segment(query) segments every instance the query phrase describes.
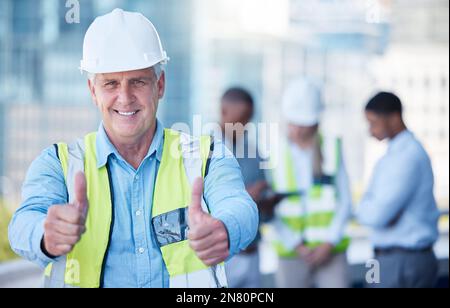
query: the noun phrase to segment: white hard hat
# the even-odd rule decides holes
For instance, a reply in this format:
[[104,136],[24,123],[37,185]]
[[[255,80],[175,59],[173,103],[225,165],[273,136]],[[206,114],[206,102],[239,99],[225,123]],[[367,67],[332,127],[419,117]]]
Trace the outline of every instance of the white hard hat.
[[119,72],[143,69],[151,67],[159,63],[166,63],[169,59],[166,53],[163,49],[160,38],[153,24],[145,17],[139,13],[128,12],[121,9],[115,9],[110,13],[96,18],[87,31],[84,39],[83,52],[80,69],[93,74],[100,73],[108,73]]
[[294,81],[287,87],[282,100],[282,110],[284,118],[290,123],[301,126],[313,126],[319,123],[321,114],[323,110],[323,106],[320,88],[311,81],[306,78],[301,78]]

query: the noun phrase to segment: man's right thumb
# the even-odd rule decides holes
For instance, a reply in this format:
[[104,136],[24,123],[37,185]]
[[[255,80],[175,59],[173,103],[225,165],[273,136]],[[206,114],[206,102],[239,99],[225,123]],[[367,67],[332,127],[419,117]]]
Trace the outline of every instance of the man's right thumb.
[[189,216],[191,221],[194,221],[196,216],[200,213],[203,213],[202,205],[203,189],[203,179],[201,178],[197,178],[194,182],[192,186],[192,194],[191,203],[189,207]]
[[75,175],[74,184],[74,188],[75,198],[74,203],[76,207],[84,213],[87,209],[88,205],[87,194],[87,187],[86,180],[85,176],[83,172],[79,172]]

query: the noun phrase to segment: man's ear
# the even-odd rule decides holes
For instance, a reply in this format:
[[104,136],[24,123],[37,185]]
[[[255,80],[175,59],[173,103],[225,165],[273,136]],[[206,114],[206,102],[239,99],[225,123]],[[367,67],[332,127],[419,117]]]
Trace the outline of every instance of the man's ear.
[[165,93],[165,72],[163,71],[162,70],[161,75],[157,83],[158,89],[158,95],[159,99],[162,99]]
[[387,129],[391,130],[395,127],[396,127],[399,120],[398,119],[398,115],[394,113],[392,114],[387,115],[385,119],[385,123],[387,124]]
[[91,96],[92,100],[94,105],[97,106],[97,99],[95,89],[94,82],[91,81],[91,79],[88,79],[88,86]]

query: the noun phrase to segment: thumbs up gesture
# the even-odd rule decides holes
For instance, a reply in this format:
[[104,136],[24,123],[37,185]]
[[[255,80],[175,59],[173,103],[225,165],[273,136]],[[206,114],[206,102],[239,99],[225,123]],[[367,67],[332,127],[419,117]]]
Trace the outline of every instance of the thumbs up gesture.
[[192,197],[191,204],[189,207],[189,228],[188,237],[190,246],[205,265],[210,266],[216,265],[224,261],[229,256],[228,235],[225,226],[221,221],[214,218],[209,214],[203,211],[201,204],[202,203],[203,187],[203,178],[198,178],[194,183],[192,189]]
[[86,179],[84,173],[80,172],[75,175],[74,189],[75,199],[72,204],[60,205],[56,205],[49,208],[46,219],[44,223],[44,238],[41,247],[44,248],[46,253],[54,257],[65,255],[71,252],[76,243],[78,243],[86,229],[85,226],[88,208],[87,191]]

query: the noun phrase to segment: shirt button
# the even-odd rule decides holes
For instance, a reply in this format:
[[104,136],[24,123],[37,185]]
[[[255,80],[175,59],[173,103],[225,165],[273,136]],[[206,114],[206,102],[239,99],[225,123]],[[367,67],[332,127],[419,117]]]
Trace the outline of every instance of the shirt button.
[[135,178],[136,181],[139,180],[140,176],[139,178],[139,175],[136,175]]
[[139,210],[136,211],[136,216],[140,216],[141,215],[141,211]]
[[141,247],[141,248],[138,249],[138,252],[141,254],[143,254],[145,250],[145,249]]

